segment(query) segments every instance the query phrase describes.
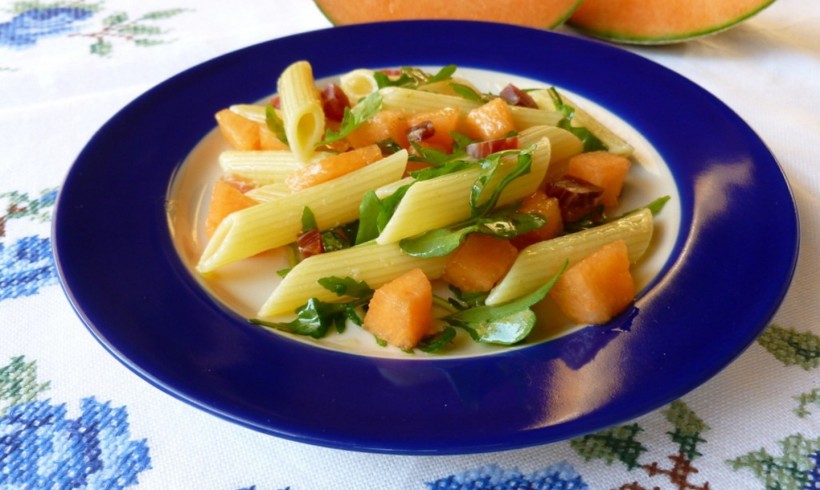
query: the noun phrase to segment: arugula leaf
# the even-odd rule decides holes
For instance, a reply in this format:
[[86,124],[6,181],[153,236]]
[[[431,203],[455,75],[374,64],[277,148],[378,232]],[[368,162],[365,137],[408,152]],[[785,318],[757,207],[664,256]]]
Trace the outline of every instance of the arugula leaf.
[[428,73],[418,68],[405,66],[400,69],[400,74],[396,79],[392,79],[386,74],[380,71],[374,72],[374,79],[376,80],[378,88],[391,87],[401,87],[415,89],[424,85],[451,79],[457,68],[456,65],[451,64],[443,67],[435,74]]
[[470,233],[477,232],[488,235],[503,238],[511,238],[538,228],[546,224],[546,219],[541,215],[533,213],[525,214],[502,210],[491,216],[471,219],[452,227],[435,229],[418,236],[402,239],[399,243],[401,248],[406,254],[417,257],[428,258],[445,256],[453,252],[465,239]]
[[579,126],[574,126],[572,123],[575,113],[575,108],[565,103],[560,95],[554,87],[549,87],[548,92],[557,110],[563,113],[564,117],[558,122],[557,126],[572,133],[582,141],[584,152],[604,150],[605,152],[609,148],[587,128]]
[[265,109],[266,123],[267,126],[282,143],[288,144],[288,140],[285,131],[283,122],[272,105],[267,105]]
[[344,316],[345,310],[344,304],[327,303],[314,298],[310,298],[307,303],[296,310],[297,317],[290,322],[274,322],[258,319],[250,319],[251,323],[266,327],[299,335],[303,335],[318,339],[324,337],[330,327],[336,325],[336,319],[340,314]]
[[[515,150],[496,153],[481,161],[481,171],[478,179],[474,182],[471,190],[470,201],[472,217],[481,216],[494,208],[502,192],[511,181],[530,172],[533,147],[523,150]],[[492,191],[489,197],[482,204],[478,204],[488,184],[499,168],[503,157],[518,153],[516,165],[512,171],[505,175]]]
[[444,175],[451,174],[471,167],[475,165],[475,162],[471,162],[464,160],[455,160],[455,161],[443,163],[442,165],[430,167],[410,172],[410,175],[417,181],[427,180]]
[[415,347],[422,351],[429,353],[434,353],[438,352],[455,338],[456,332],[454,328],[448,326],[441,331],[432,335],[424,337]]
[[364,281],[357,281],[350,277],[341,278],[336,276],[331,276],[318,279],[319,284],[339,296],[350,296],[362,300],[369,300],[375,291]]
[[530,308],[544,298],[552,288],[569,265],[565,262],[561,270],[544,285],[538,289],[524,296],[501,305],[493,306],[483,305],[453,313],[442,319],[451,325],[465,329],[473,339],[479,342],[506,345],[511,345],[521,341],[528,336],[536,322],[536,315]]
[[360,204],[359,213],[359,225],[355,240],[356,245],[369,241],[378,237],[385,227],[394,213],[404,195],[412,184],[408,184],[399,188],[392,194],[380,200],[374,191],[369,191],[364,195]]
[[327,128],[324,140],[320,141],[316,146],[322,146],[343,139],[365,122],[382,110],[382,98],[380,92],[373,92],[353,107],[354,108],[345,107],[344,114],[338,132]]
[[315,216],[312,211],[308,206],[304,206],[301,218],[302,233],[308,232],[314,229],[319,229],[316,221]]
[[488,101],[488,97],[481,94],[471,87],[470,86],[454,82],[449,84],[453,91],[464,99],[477,102],[482,104]]

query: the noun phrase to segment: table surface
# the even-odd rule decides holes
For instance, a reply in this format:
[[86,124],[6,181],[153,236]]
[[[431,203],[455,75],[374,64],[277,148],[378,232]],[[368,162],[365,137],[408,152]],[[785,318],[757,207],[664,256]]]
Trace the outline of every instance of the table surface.
[[[96,341],[76,315],[59,284],[51,250],[51,215],[64,176],[95,131],[123,106],[154,85],[191,66],[239,48],[286,35],[331,27],[314,3],[306,0],[228,3],[205,0],[29,1],[0,1],[0,133],[4,144],[0,167],[0,488],[98,488],[319,489],[323,488],[492,489],[820,489],[820,331],[820,154],[816,142],[820,134],[820,5],[814,0],[780,0],[739,26],[716,35],[676,45],[624,48],[680,73],[723,100],[755,130],[778,159],[792,187],[801,220],[800,255],[792,285],[771,323],[753,345],[713,379],[665,407],[619,426],[567,441],[505,452],[450,456],[407,456],[370,454],[311,446],[262,434],[209,415],[156,389],[118,362]],[[579,36],[566,26],[558,32]]]

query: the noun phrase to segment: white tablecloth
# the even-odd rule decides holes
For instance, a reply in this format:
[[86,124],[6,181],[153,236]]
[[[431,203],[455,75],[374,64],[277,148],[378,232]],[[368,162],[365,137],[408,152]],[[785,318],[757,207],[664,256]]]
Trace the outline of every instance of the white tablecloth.
[[[112,115],[139,94],[183,69],[232,50],[288,34],[331,27],[310,0],[223,2],[210,0],[10,1],[0,1],[0,203],[0,488],[83,488],[332,489],[425,489],[820,489],[820,148],[820,5],[814,0],[781,0],[738,27],[715,36],[672,46],[627,49],[679,72],[723,100],[751,125],[777,156],[792,186],[801,218],[801,253],[793,282],[780,310],[759,340],[718,376],[666,407],[612,429],[573,440],[501,453],[454,456],[405,456],[369,454],[316,447],[258,433],[197,410],[149,385],[108,354],[80,322],[59,285],[51,253],[50,218],[62,179],[89,138]],[[566,26],[560,32],[578,35]]]

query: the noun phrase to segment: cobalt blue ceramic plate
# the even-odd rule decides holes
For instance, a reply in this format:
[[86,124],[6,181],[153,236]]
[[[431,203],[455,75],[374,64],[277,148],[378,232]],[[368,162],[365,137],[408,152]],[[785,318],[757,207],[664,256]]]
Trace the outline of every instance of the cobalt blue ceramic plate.
[[[418,21],[339,27],[270,41],[225,55],[181,73],[142,95],[107,122],[88,144],[69,173],[59,196],[54,227],[55,256],[67,296],[92,333],[115,357],[153,385],[197,407],[244,426],[289,439],[342,449],[409,454],[451,454],[511,449],[562,440],[627,421],[678,398],[715,375],[750,345],[776,312],[792,277],[798,249],[798,222],[792,197],[779,165],[755,133],[727,106],[685,78],[628,52],[602,44],[543,31],[492,24],[439,21]],[[565,88],[606,108],[640,132],[662,156],[677,186],[681,223],[667,262],[636,302],[637,312],[629,328],[588,327],[553,341],[479,357],[404,360],[352,355],[293,341],[249,324],[208,295],[180,259],[168,228],[166,204],[170,185],[182,161],[214,124],[213,113],[238,101],[260,100],[274,90],[272,81],[289,63],[301,59],[311,60],[317,77],[336,75],[357,67],[454,64],[513,74]]]

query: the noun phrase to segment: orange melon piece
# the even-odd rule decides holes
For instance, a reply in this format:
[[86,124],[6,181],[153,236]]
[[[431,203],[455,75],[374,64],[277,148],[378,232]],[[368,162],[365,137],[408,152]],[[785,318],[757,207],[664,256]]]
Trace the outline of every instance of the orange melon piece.
[[564,314],[573,321],[579,324],[598,324],[605,323],[624,310],[632,301],[636,293],[634,282],[629,269],[630,264],[627,247],[623,240],[618,240],[604,246],[566,270],[551,290],[549,294]]
[[413,114],[407,117],[407,121],[409,128],[427,121],[431,122],[435,130],[435,134],[419,143],[421,146],[431,147],[446,153],[451,153],[454,139],[451,132],[457,130],[461,117],[461,113],[458,109],[450,107],[446,107],[437,110]]
[[567,174],[581,179],[600,187],[604,190],[599,201],[606,207],[610,209],[617,206],[626,176],[631,165],[630,160],[625,157],[604,151],[595,151],[576,155],[570,158],[568,164]]
[[619,0],[585,0],[571,16],[569,24],[587,34],[615,42],[639,44],[659,44],[681,42],[725,30],[756,14],[774,2],[773,0]]
[[347,140],[353,148],[358,148],[374,144],[387,139],[391,139],[402,148],[408,147],[407,137],[408,123],[405,115],[401,112],[385,110],[378,113],[370,119],[362,124],[355,130],[347,136]]
[[211,199],[205,226],[206,235],[209,239],[215,230],[225,217],[234,212],[257,204],[257,201],[243,194],[238,188],[231,184],[222,180],[216,181],[212,190]]
[[314,0],[318,7],[333,24],[340,25],[385,21],[413,19],[445,19],[490,21],[549,29],[557,27],[563,23],[583,0],[541,0],[537,2],[521,0],[450,0],[446,2],[417,0]]
[[285,180],[286,185],[294,192],[331,180],[361,168],[382,158],[381,150],[376,144],[330,156],[304,166],[291,173]]
[[502,98],[496,98],[472,110],[466,116],[464,123],[465,130],[470,137],[477,140],[487,140],[496,139],[504,137],[515,130],[515,126],[512,117],[511,111],[507,103]]
[[544,191],[539,190],[522,200],[521,204],[518,210],[521,213],[536,213],[546,217],[546,223],[541,227],[537,229],[516,237],[512,239],[512,244],[520,250],[534,243],[559,236],[563,231],[563,224],[559,202],[557,198],[547,196]]
[[422,270],[417,268],[409,271],[375,290],[363,322],[363,327],[379,338],[401,349],[412,349],[430,330],[432,323],[432,304],[433,300],[431,283]]
[[222,135],[235,150],[258,150],[260,143],[258,122],[253,121],[233,112],[229,109],[222,109],[215,114],[215,118]]
[[480,292],[489,291],[509,270],[516,258],[518,251],[508,240],[477,233],[471,233],[465,240],[448,258],[442,278],[448,283],[465,292]]

